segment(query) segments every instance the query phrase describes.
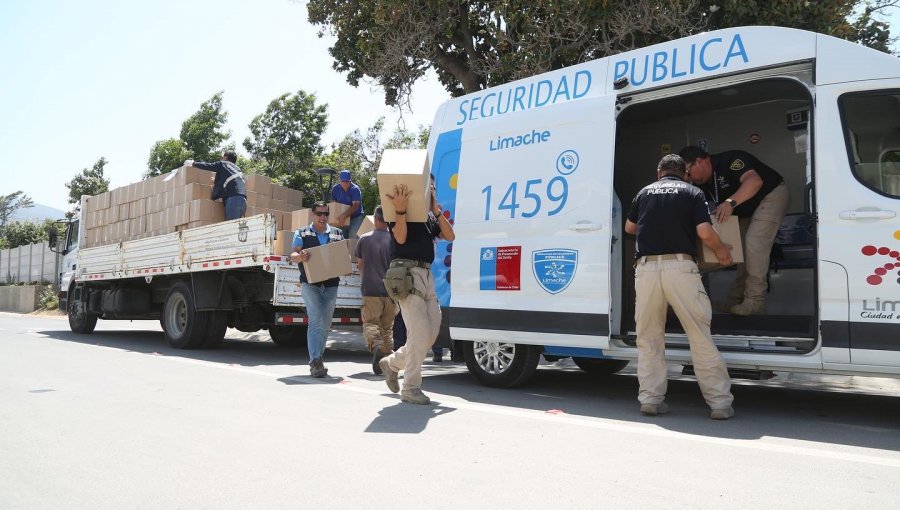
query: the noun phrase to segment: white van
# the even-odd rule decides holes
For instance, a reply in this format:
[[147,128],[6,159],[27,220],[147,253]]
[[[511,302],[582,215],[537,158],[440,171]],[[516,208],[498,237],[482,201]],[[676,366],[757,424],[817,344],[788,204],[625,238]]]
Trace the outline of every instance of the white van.
[[[624,215],[637,191],[654,180],[658,159],[687,145],[698,145],[713,153],[737,149],[748,151],[784,176],[792,202],[773,249],[766,314],[744,317],[714,313],[711,333],[730,368],[762,374],[775,370],[900,376],[900,110],[900,61],[895,57],[825,35],[784,28],[748,27],[706,33],[562,69],[453,99],[442,105],[435,117],[429,151],[439,199],[455,224],[456,242],[439,244],[434,271],[453,340],[461,344],[469,368],[484,385],[511,386],[522,383],[533,373],[541,355],[551,360],[570,356],[584,370],[611,374],[636,357],[633,276],[634,238],[623,236]],[[666,340],[669,361],[690,364],[687,340],[674,315],[670,315]],[[725,297],[734,269],[707,274],[712,300]]]

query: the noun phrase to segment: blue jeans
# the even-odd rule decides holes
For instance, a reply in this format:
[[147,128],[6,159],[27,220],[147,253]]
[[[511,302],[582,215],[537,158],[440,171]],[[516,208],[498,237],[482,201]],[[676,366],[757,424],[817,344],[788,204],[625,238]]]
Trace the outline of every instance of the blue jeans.
[[350,218],[349,226],[345,232],[347,238],[358,238],[357,233],[366,215],[360,214],[359,216]]
[[302,283],[301,290],[309,321],[307,337],[309,357],[310,361],[321,358],[325,350],[326,340],[330,329],[336,301],[338,286],[326,287],[316,284]]
[[238,195],[230,197],[224,199],[225,215],[225,220],[231,220],[243,217],[247,208],[247,198]]

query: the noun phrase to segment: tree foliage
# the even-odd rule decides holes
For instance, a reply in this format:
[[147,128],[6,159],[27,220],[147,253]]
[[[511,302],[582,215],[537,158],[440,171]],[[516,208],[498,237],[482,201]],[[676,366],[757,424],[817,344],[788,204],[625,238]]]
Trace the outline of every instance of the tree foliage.
[[96,161],[90,169],[85,168],[70,181],[65,184],[69,191],[69,196],[68,203],[75,204],[77,208],[82,195],[92,196],[109,191],[109,179],[104,177],[104,168],[107,163],[106,157],[102,157]]
[[[890,0],[875,0],[867,4],[862,0],[773,0],[767,1],[723,0],[517,0],[492,1],[426,0],[375,0],[364,2],[353,0],[309,0],[308,9],[309,21],[319,27],[319,35],[331,34],[337,38],[330,50],[334,69],[347,74],[347,81],[355,87],[363,80],[371,80],[384,87],[386,104],[406,107],[412,85],[432,69],[453,97],[532,75],[712,29],[761,24],[800,28],[833,35],[886,50],[885,41],[891,40],[885,23],[875,20],[876,13],[897,2]],[[855,11],[866,4],[870,8],[854,23],[851,19]]]
[[10,218],[20,209],[33,207],[33,200],[21,191],[17,191],[7,195],[0,196],[0,227],[6,226]]
[[48,227],[47,222],[42,223],[27,221],[15,221],[0,227],[0,237],[5,245],[5,248],[13,248],[41,242],[47,240],[48,236],[47,231]]
[[244,139],[243,145],[250,155],[250,165],[254,171],[264,174],[289,187],[305,191],[308,196],[315,190],[318,177],[314,171],[314,163],[324,150],[320,139],[327,126],[327,104],[316,104],[316,96],[301,90],[294,94],[286,93],[271,101],[264,112],[253,119],[249,125],[251,135]]
[[151,150],[147,164],[148,169],[143,176],[144,179],[150,178],[161,175],[181,166],[186,159],[190,159],[190,155],[182,141],[178,139],[170,138],[171,139],[157,141]]
[[230,136],[230,131],[225,130],[228,114],[222,107],[223,90],[208,100],[202,103],[198,111],[185,120],[182,124],[179,138],[171,138],[155,142],[148,157],[147,170],[143,175],[144,179],[161,175],[181,166],[186,159],[194,159],[200,161],[218,161],[224,148],[223,144]]

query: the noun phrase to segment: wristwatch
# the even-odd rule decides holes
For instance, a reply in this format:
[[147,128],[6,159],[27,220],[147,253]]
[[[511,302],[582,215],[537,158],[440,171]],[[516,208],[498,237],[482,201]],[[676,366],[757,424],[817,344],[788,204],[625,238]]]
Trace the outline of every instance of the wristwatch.
[[732,208],[734,208],[738,205],[736,201],[731,198],[727,198],[724,202],[725,202],[732,206]]

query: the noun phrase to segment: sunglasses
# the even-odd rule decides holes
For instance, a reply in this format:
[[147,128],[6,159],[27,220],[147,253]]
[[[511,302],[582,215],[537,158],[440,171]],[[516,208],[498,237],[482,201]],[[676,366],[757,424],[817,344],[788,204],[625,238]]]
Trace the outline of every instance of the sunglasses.
[[329,216],[330,212],[328,211],[317,211],[313,213],[317,216]]

